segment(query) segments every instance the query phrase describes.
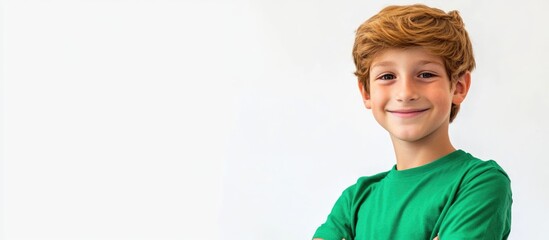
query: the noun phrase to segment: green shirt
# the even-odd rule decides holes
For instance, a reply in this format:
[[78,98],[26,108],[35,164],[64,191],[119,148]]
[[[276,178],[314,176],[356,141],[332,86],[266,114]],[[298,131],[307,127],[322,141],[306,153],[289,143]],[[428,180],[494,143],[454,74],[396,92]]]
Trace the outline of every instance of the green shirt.
[[510,232],[512,197],[509,178],[502,168],[494,161],[482,161],[461,150],[458,150],[431,163],[415,168],[399,171],[394,167],[389,171],[372,176],[359,178],[357,183],[346,189],[337,201],[326,221],[317,230],[313,237],[328,240],[394,240],[398,239],[415,240],[431,240],[439,234],[440,240],[467,239],[507,239]]

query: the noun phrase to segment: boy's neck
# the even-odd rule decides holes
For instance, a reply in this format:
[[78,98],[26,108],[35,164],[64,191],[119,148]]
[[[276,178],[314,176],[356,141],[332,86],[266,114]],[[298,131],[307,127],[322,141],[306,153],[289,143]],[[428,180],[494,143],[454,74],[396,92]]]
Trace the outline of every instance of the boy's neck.
[[434,161],[455,151],[456,150],[452,145],[450,141],[447,129],[444,131],[435,131],[429,136],[417,141],[413,142],[402,141],[391,136],[396,157],[397,170],[404,170],[421,166]]

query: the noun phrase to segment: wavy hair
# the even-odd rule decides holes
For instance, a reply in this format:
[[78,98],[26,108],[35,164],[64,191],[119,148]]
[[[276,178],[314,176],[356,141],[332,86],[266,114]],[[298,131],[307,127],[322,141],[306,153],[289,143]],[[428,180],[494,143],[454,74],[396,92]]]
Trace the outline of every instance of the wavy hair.
[[[442,57],[447,74],[452,84],[458,81],[459,77],[468,71],[472,71],[476,67],[471,43],[462,19],[458,11],[451,11],[447,13],[439,9],[419,4],[403,6],[388,6],[359,26],[357,30],[353,50],[353,57],[356,68],[355,74],[369,94],[369,82],[370,66],[377,53],[385,49],[392,48],[422,47],[434,55]],[[451,123],[459,110],[459,105],[452,104],[450,116]]]

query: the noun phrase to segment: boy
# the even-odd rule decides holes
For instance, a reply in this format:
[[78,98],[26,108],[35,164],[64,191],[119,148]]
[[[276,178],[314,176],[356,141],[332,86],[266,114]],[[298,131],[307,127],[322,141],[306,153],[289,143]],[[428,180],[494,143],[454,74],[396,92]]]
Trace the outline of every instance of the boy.
[[390,171],[367,177],[359,178],[356,183],[345,190],[335,204],[325,223],[320,226],[314,235],[314,239],[334,240],[435,239],[445,240],[456,239],[507,239],[510,231],[512,197],[509,177],[494,161],[482,161],[461,150],[456,150],[450,142],[448,131],[449,124],[455,117],[468,92],[471,79],[470,72],[475,66],[471,43],[458,11],[445,12],[422,5],[387,7],[361,25],[357,30],[353,51],[359,88],[366,108],[371,110],[377,122],[390,134],[396,157],[396,164]]

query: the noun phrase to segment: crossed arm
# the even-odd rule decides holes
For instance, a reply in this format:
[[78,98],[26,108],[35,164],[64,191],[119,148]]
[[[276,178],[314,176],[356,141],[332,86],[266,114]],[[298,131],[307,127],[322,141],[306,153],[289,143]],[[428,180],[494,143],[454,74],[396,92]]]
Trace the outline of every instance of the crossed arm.
[[[325,239],[317,238],[312,239],[315,240],[323,240]],[[440,240],[438,236],[433,239],[434,240]],[[341,239],[344,240],[346,239]]]

